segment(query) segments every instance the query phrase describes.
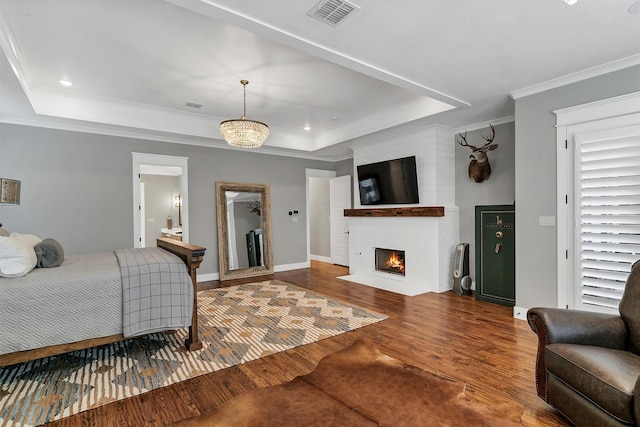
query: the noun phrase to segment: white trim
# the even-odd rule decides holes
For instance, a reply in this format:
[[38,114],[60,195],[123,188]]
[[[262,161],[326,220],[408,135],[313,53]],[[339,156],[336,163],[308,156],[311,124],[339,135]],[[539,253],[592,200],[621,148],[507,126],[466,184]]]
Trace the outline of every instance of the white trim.
[[572,171],[567,171],[565,167],[573,167],[568,162],[569,148],[565,148],[565,142],[568,138],[566,126],[556,128],[557,139],[556,150],[557,173],[556,178],[557,189],[556,192],[556,223],[557,243],[556,247],[557,251],[557,278],[558,282],[557,291],[557,308],[565,308],[572,304],[572,298],[568,294],[566,286],[561,286],[562,283],[573,283],[572,278],[572,271],[569,267],[569,260],[567,254],[569,249],[568,243],[572,241],[572,222],[569,215],[570,207],[569,203],[573,203],[573,200],[566,200],[570,191],[569,187],[570,183],[569,176],[573,176]]
[[197,283],[209,281],[215,281],[219,280],[219,273],[207,273],[205,274],[197,274],[197,278],[196,281]]
[[588,122],[625,115],[634,112],[640,111],[640,92],[635,92],[608,99],[596,101],[581,105],[557,110],[553,112],[557,117],[557,122],[556,126],[564,126]]
[[495,126],[511,122],[515,122],[515,115],[511,115],[500,118],[483,122],[473,124],[463,127],[458,128],[454,130],[454,134],[458,134],[462,132],[468,131],[472,131],[487,128],[490,124]]
[[[292,270],[310,268],[310,263],[304,262],[302,263],[298,263],[278,265],[274,266],[274,272],[282,272]],[[197,283],[208,281],[212,281],[219,280],[219,273],[207,273],[205,274],[197,275]]]
[[587,69],[561,77],[513,91],[510,94],[514,100],[546,91],[602,75],[638,65],[640,64],[640,54]]
[[514,306],[513,311],[513,317],[517,319],[527,321],[527,309],[522,307]]
[[331,264],[331,259],[330,257],[315,255],[311,254],[313,255],[310,255],[310,259],[314,261],[317,261]]
[[141,199],[139,181],[140,168],[142,164],[146,164],[164,166],[173,166],[182,168],[181,176],[182,210],[183,223],[182,226],[182,237],[185,242],[189,242],[189,211],[188,178],[188,157],[183,157],[144,153],[132,152],[132,171],[133,193],[133,201],[132,205],[133,213],[133,241],[134,248],[140,247],[140,233],[141,233],[139,205]]
[[[195,137],[191,138],[187,135],[180,137],[167,136],[141,130],[109,129],[105,128],[80,125],[73,123],[62,123],[31,119],[0,116],[0,123],[60,130],[126,138],[130,138],[165,143],[169,143],[199,146],[212,148],[247,152],[246,149],[242,149],[230,146],[222,140],[213,138],[207,139]],[[320,156],[305,152],[283,148],[264,146],[257,150],[253,151],[253,153],[305,159],[335,162],[352,158],[352,154],[337,156]]]
[[304,262],[302,263],[298,263],[279,265],[274,266],[274,272],[279,272],[293,270],[299,269],[310,268],[310,263],[308,262]]

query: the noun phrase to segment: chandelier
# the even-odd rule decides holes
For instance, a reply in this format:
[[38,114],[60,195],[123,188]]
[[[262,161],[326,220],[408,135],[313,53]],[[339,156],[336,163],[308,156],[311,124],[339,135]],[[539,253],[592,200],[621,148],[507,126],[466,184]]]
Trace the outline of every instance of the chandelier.
[[257,148],[261,147],[269,135],[269,129],[267,125],[261,122],[246,119],[246,86],[249,82],[245,79],[240,81],[244,88],[244,108],[242,117],[239,119],[226,120],[220,123],[220,131],[223,137],[227,142],[230,145],[242,148]]

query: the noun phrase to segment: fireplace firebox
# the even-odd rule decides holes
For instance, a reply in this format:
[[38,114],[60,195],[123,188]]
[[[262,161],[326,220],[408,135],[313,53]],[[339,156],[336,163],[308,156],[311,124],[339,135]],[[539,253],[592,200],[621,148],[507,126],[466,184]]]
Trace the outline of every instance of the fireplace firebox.
[[378,271],[404,276],[405,274],[405,251],[392,249],[379,248],[375,248],[375,270]]

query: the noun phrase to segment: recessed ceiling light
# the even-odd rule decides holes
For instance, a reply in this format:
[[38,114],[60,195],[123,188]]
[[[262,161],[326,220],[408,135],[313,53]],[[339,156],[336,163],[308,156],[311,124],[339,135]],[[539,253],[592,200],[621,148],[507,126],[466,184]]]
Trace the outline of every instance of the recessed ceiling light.
[[572,5],[573,5],[577,3],[577,0],[564,0],[567,4]]
[[306,131],[312,130],[311,129],[311,127],[309,125],[305,125],[303,129]]
[[59,82],[62,86],[66,86],[67,87],[72,86],[73,83],[71,81],[64,79],[59,80]]

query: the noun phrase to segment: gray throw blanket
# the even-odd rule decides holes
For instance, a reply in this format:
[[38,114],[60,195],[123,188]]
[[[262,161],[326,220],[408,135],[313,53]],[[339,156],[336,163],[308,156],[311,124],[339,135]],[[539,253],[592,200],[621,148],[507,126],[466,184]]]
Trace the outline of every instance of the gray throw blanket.
[[160,248],[144,248],[116,250],[115,254],[119,262],[122,284],[123,324],[123,337],[129,337],[166,330],[183,328],[191,325],[193,302],[193,286],[186,266],[180,258],[173,254]]

